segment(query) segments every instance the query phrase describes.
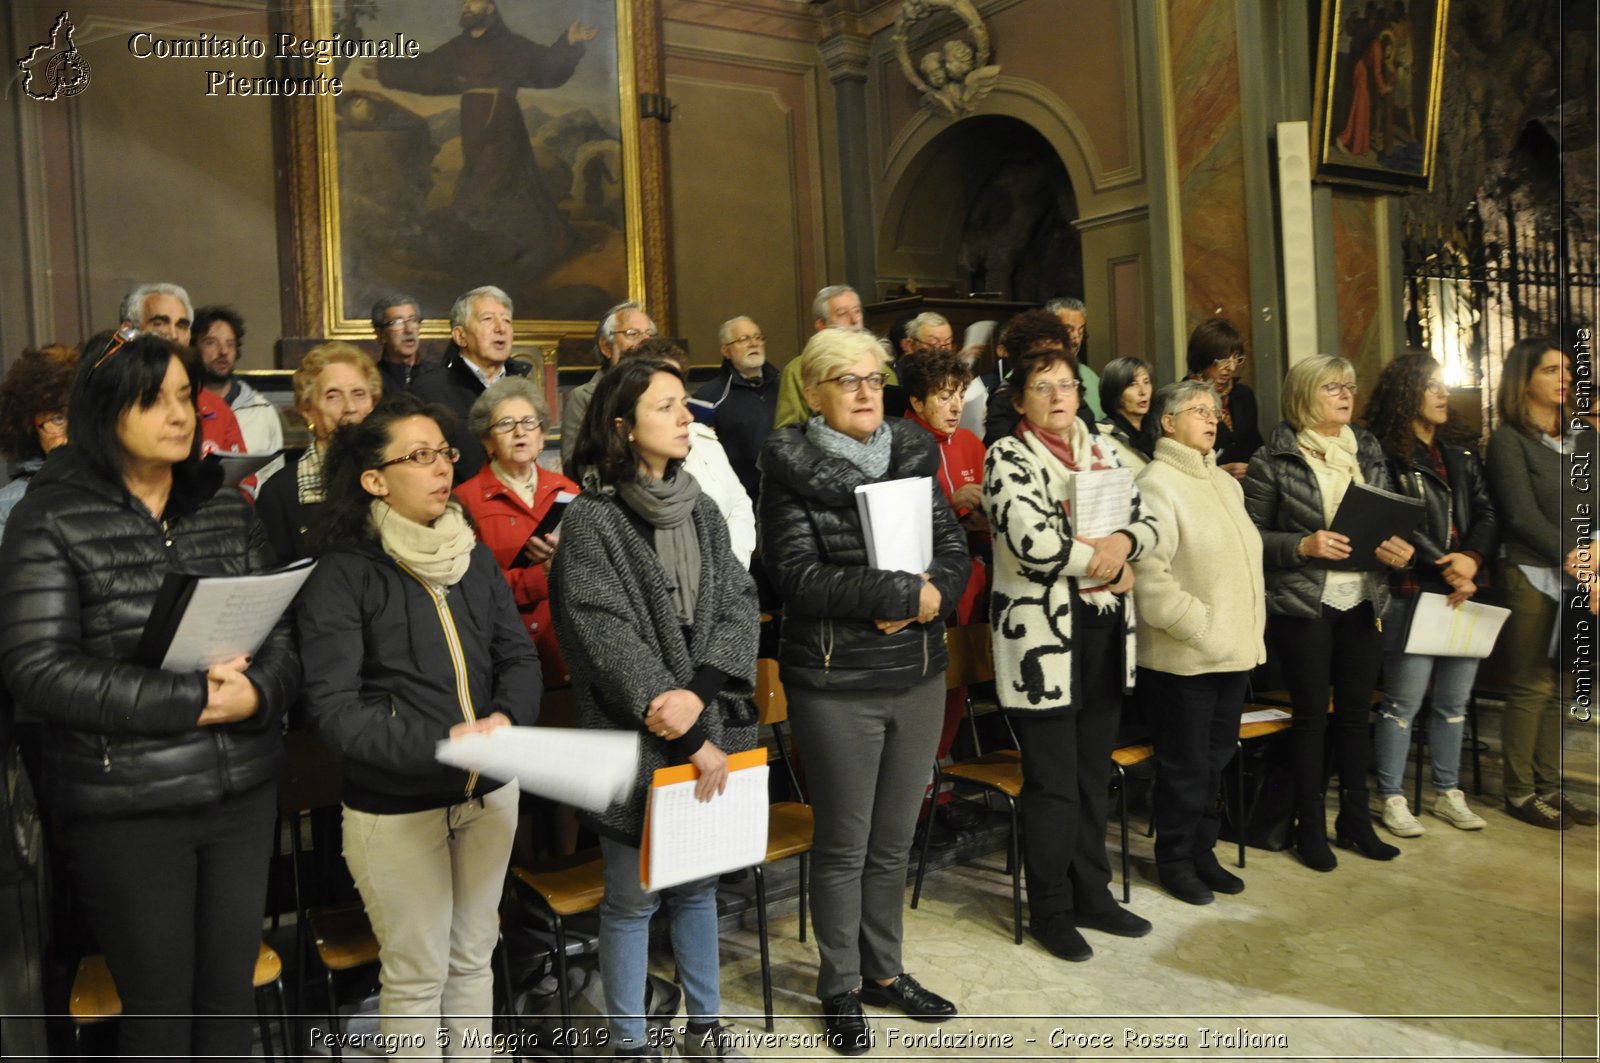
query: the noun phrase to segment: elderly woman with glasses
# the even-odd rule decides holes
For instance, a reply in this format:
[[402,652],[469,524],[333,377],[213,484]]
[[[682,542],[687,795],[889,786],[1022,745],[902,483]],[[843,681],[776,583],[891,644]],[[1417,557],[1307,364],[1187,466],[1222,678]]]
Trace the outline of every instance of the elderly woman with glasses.
[[1240,483],[1217,466],[1213,447],[1221,409],[1215,390],[1205,381],[1184,381],[1164,386],[1154,397],[1148,421],[1159,433],[1152,462],[1137,476],[1142,502],[1160,530],[1159,542],[1136,563],[1138,693],[1153,735],[1158,767],[1154,802],[1157,872],[1162,886],[1176,898],[1192,904],[1210,904],[1215,892],[1242,893],[1244,882],[1223,868],[1213,852],[1220,825],[1217,808],[1222,772],[1234,754],[1250,670],[1265,660],[1265,604],[1261,536],[1247,515]]
[[1252,390],[1238,378],[1246,360],[1242,337],[1226,319],[1212,318],[1193,329],[1187,347],[1187,364],[1189,378],[1209,382],[1216,389],[1221,405],[1221,418],[1218,423],[1215,450],[1219,466],[1239,480],[1244,479],[1250,458],[1264,444],[1259,425],[1257,401]]
[[235,577],[269,569],[272,555],[252,509],[237,491],[222,487],[221,469],[198,458],[197,364],[190,353],[159,336],[130,330],[90,340],[76,373],[68,407],[73,443],[47,460],[12,513],[0,557],[0,669],[21,718],[42,721],[45,794],[76,894],[123,1003],[117,1054],[123,1058],[226,1058],[250,1055],[253,971],[260,943],[278,778],[283,762],[282,715],[301,684],[289,622],[281,620],[257,652],[197,670],[167,671],[138,658],[141,639],[168,573]]
[[318,345],[305,355],[292,377],[296,408],[305,421],[311,440],[302,454],[262,486],[256,508],[279,560],[284,563],[309,556],[305,536],[314,514],[324,499],[322,471],[329,440],[341,425],[359,423],[382,397],[383,385],[378,366],[359,347],[340,341]]
[[1293,365],[1282,386],[1285,419],[1252,460],[1244,484],[1246,506],[1263,539],[1270,637],[1294,708],[1290,744],[1296,818],[1295,843],[1301,862],[1317,871],[1332,871],[1338,864],[1327,843],[1325,811],[1326,764],[1324,743],[1329,724],[1329,693],[1332,688],[1335,763],[1341,787],[1335,842],[1375,860],[1392,860],[1400,851],[1377,838],[1368,803],[1367,776],[1370,764],[1368,718],[1383,659],[1381,620],[1390,600],[1387,572],[1409,566],[1415,549],[1406,540],[1392,536],[1351,567],[1331,567],[1352,557],[1349,538],[1328,528],[1346,493],[1356,483],[1392,491],[1393,482],[1381,443],[1370,432],[1351,425],[1357,387],[1353,366],[1343,358],[1321,354]]
[[543,397],[534,383],[523,377],[506,377],[489,386],[474,402],[468,414],[469,432],[481,441],[490,459],[487,465],[457,489],[456,496],[476,526],[478,538],[489,547],[509,583],[525,626],[538,647],[547,686],[565,685],[568,678],[555,635],[549,604],[548,572],[560,539],[555,532],[533,535],[562,494],[576,495],[580,487],[572,480],[537,464],[544,447],[544,431],[548,418]]
[[[965,534],[936,481],[939,456],[931,435],[909,420],[883,418],[884,354],[875,337],[863,330],[834,328],[815,332],[801,356],[800,375],[812,415],[805,425],[778,428],[768,437],[759,464],[763,476],[760,511],[765,563],[785,606],[780,652],[781,673],[816,815],[811,885],[821,966],[817,984],[829,1047],[844,1054],[862,1054],[873,1044],[861,1004],[894,1008],[921,1021],[942,1021],[957,1014],[953,1003],[924,988],[906,971],[902,954],[902,914],[908,855],[943,719],[945,656],[943,616],[954,606],[970,574]],[[927,477],[926,510],[904,518],[932,523],[932,557],[925,572],[891,571],[870,566],[855,491],[866,484]]]
[[1082,962],[1094,955],[1082,928],[1131,938],[1148,934],[1152,924],[1117,904],[1109,889],[1111,874],[1104,841],[1109,772],[1124,695],[1133,689],[1135,652],[1130,564],[1156,545],[1157,531],[1133,487],[1127,522],[1102,537],[1080,536],[1065,503],[1074,497],[1082,477],[1125,467],[1117,446],[1078,416],[1081,395],[1076,358],[1062,345],[1041,345],[1014,359],[1007,388],[1020,418],[1014,434],[994,441],[986,455],[984,496],[994,535],[994,570],[991,603],[997,698],[1019,739],[1024,779],[1021,796],[1022,834],[1031,932],[1049,952],[1067,961]]
[[324,464],[325,499],[309,535],[319,563],[296,602],[307,706],[314,733],[342,756],[343,852],[381,950],[380,1028],[385,1036],[414,1039],[425,1056],[470,1054],[467,1038],[489,1036],[493,981],[490,960],[498,938],[498,909],[516,826],[517,785],[444,766],[435,757],[440,740],[535,721],[541,692],[540,664],[498,564],[476,536],[450,489],[459,452],[446,441],[450,413],[406,391],[387,400],[363,420],[336,431]]

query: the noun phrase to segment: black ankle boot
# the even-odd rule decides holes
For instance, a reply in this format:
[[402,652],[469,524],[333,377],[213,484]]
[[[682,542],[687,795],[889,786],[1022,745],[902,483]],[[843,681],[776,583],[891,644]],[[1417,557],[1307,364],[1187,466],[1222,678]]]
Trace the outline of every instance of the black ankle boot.
[[1358,790],[1342,790],[1340,810],[1335,821],[1336,844],[1341,848],[1357,850],[1370,859],[1385,861],[1395,859],[1400,853],[1399,849],[1382,841],[1374,830],[1366,789]]
[[1309,798],[1298,803],[1296,814],[1295,839],[1296,850],[1301,860],[1307,867],[1317,871],[1326,872],[1334,870],[1337,866],[1337,859],[1329,847],[1327,838],[1324,796],[1318,793],[1314,798]]

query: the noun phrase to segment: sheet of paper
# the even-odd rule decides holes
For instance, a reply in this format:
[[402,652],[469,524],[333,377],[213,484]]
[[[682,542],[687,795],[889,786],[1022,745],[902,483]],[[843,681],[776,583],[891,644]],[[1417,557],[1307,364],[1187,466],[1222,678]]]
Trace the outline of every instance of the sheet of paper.
[[1261,723],[1287,719],[1291,718],[1291,713],[1281,708],[1265,708],[1243,713],[1240,718],[1240,724]]
[[637,732],[545,727],[508,727],[438,743],[436,757],[442,763],[504,781],[515,780],[522,791],[598,814],[623,798],[634,784],[638,767],[639,739]]
[[1452,610],[1445,595],[1425,593],[1419,596],[1412,618],[1405,649],[1405,653],[1432,656],[1486,658],[1492,651],[1500,630],[1510,613],[1508,609],[1467,601]]
[[160,666],[167,671],[203,671],[217,663],[257,651],[316,566],[306,562],[269,574],[234,577],[208,577],[199,579]]
[[1080,472],[1072,476],[1072,493],[1067,510],[1074,536],[1086,538],[1102,538],[1131,523],[1134,471],[1128,467]]
[[[768,766],[764,763],[730,772],[726,792],[705,803],[695,799],[695,781],[691,780],[652,787],[646,827],[650,838],[643,856],[643,884],[651,891],[758,864],[765,858],[768,826]],[[756,751],[764,758],[765,749]]]
[[919,573],[927,571],[932,560],[932,480],[926,476],[861,485],[854,490],[870,566],[875,569]]

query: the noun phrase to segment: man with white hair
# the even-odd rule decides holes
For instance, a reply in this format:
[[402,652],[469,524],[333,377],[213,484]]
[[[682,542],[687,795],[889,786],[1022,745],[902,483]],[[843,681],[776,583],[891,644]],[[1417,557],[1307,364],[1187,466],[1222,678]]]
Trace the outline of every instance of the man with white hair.
[[953,331],[949,321],[940,314],[930,311],[925,311],[911,319],[906,325],[905,336],[900,342],[900,357],[928,352],[942,353],[953,350]]
[[458,422],[447,438],[462,454],[454,470],[457,485],[477,474],[487,458],[482,446],[467,428],[468,413],[474,401],[488,386],[506,375],[527,376],[531,368],[528,362],[510,359],[513,339],[513,305],[510,296],[499,287],[485,286],[468,291],[456,299],[451,311],[451,353],[440,371],[412,380],[411,391],[421,398],[444,406],[455,414]]
[[690,404],[697,418],[712,425],[743,488],[753,503],[758,499],[760,478],[756,463],[763,444],[773,428],[779,387],[779,372],[767,361],[764,335],[751,317],[741,315],[724,322],[719,330],[720,349],[724,362],[721,373],[697,390]]
[[[146,332],[155,333],[182,347],[189,347],[194,316],[193,303],[184,287],[164,282],[151,282],[137,285],[126,294],[121,304],[120,319]],[[238,420],[226,401],[203,387],[195,395],[202,440],[202,453],[224,452],[245,452],[247,448]]]
[[1082,402],[1092,414],[1095,422],[1103,420],[1106,415],[1100,404],[1098,374],[1088,365],[1086,348],[1087,326],[1087,311],[1084,301],[1075,297],[1058,297],[1047,302],[1042,309],[1052,314],[1066,327],[1069,339],[1067,350],[1077,360],[1081,385],[1080,393]]
[[[813,332],[829,328],[864,328],[864,313],[860,297],[854,288],[847,285],[829,285],[819,290],[813,300]],[[786,364],[781,374],[774,428],[804,424],[812,413],[805,399],[799,364],[800,358],[794,357]],[[898,384],[891,366],[887,371],[888,384]]]
[[613,306],[600,321],[595,334],[595,348],[602,364],[591,379],[571,390],[562,401],[560,448],[563,466],[570,462],[584,416],[601,377],[618,362],[622,354],[657,335],[657,326],[638,302],[628,301]]

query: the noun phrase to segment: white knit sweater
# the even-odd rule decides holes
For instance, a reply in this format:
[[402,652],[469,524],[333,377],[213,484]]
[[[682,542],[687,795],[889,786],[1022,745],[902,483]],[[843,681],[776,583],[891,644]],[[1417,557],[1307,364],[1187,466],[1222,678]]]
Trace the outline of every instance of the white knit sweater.
[[1136,478],[1144,506],[1161,531],[1158,542],[1135,562],[1136,639],[1139,666],[1183,676],[1248,670],[1264,661],[1265,595],[1261,536],[1244,509],[1242,488],[1232,475],[1216,467],[1214,454],[1205,454],[1169,438],[1158,440],[1153,461]]

